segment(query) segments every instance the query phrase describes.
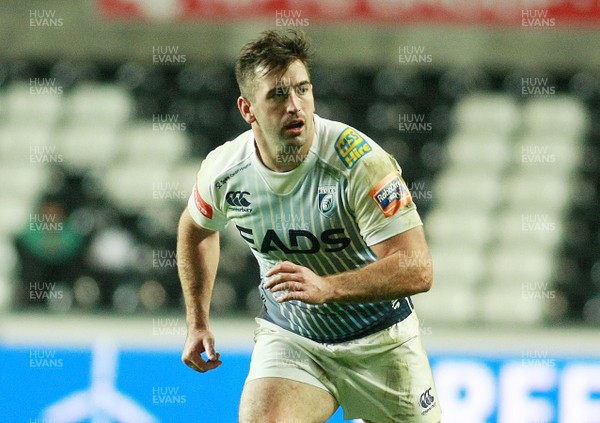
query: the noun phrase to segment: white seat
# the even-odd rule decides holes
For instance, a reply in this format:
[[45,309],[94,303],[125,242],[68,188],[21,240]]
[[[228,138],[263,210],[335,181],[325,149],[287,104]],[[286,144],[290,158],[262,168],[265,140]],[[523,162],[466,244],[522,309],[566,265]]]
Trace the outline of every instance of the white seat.
[[77,122],[93,122],[100,125],[106,125],[117,126],[129,120],[134,111],[134,105],[133,100],[125,89],[113,84],[87,83],[81,83],[73,90],[66,100],[66,113],[70,121]]
[[60,154],[57,150],[57,146],[52,143],[52,127],[43,124],[25,125],[21,123],[10,122],[0,128],[0,160],[22,163],[40,164],[49,163],[55,163],[60,161]]
[[70,167],[79,170],[84,170],[90,168],[97,168],[102,169],[109,165],[117,156],[119,145],[118,131],[114,127],[95,124],[90,124],[78,123],[60,128],[57,132],[56,137],[60,150],[64,156],[65,164]]
[[27,201],[21,201],[5,193],[0,196],[0,202],[2,206],[0,209],[0,239],[5,237],[8,239],[12,238],[20,232],[27,229],[34,210],[31,203]]
[[425,222],[425,226],[428,236],[432,243],[441,243],[445,245],[453,243],[460,246],[465,245],[479,248],[491,240],[493,233],[493,228],[491,218],[488,212],[479,210],[474,208],[444,207],[437,207],[427,215]]
[[474,132],[488,131],[503,136],[511,134],[517,127],[520,123],[519,108],[516,103],[510,96],[502,94],[496,94],[479,93],[467,96],[460,100],[454,109],[454,121],[459,131],[476,131]]
[[485,257],[479,248],[470,247],[460,242],[443,244],[432,243],[430,247],[433,264],[434,274],[434,279],[436,286],[439,284],[450,287],[461,288],[471,287],[481,282],[486,272],[486,266]]
[[570,194],[568,181],[565,181],[561,176],[550,172],[546,173],[542,173],[537,170],[525,169],[521,168],[516,172],[507,177],[502,187],[504,193],[503,197],[507,200],[508,203],[519,204],[524,210],[542,210],[547,213],[556,213],[562,211],[564,207],[569,201]]
[[7,117],[10,122],[30,125],[34,122],[36,126],[53,126],[61,117],[63,109],[63,96],[62,87],[59,87],[51,77],[45,81],[41,80],[37,82],[21,83],[13,83],[7,89],[5,100],[6,113]]
[[[128,125],[123,132],[123,159],[132,162],[137,161],[142,162],[155,161],[167,163],[173,163],[184,157],[188,150],[189,145],[187,135],[182,131],[171,129],[161,129],[155,125],[159,123],[149,122],[138,122]],[[166,125],[168,123],[160,122]]]
[[[10,276],[15,269],[18,261],[18,255],[16,249],[13,244],[13,240],[11,237],[4,235],[0,235],[0,274],[7,276]],[[19,227],[23,227],[20,224]]]
[[433,199],[438,207],[457,208],[464,209],[466,205],[476,208],[483,211],[488,210],[494,207],[502,200],[501,195],[501,182],[499,177],[486,172],[470,169],[465,170],[459,167],[449,166],[439,175],[433,186]]
[[461,287],[457,284],[451,284],[451,286],[447,286],[434,280],[434,288],[425,295],[418,295],[411,297],[420,318],[428,322],[453,323],[464,323],[474,321],[477,315],[477,296],[473,289]]
[[119,206],[128,211],[137,212],[145,208],[158,207],[162,206],[162,202],[170,200],[163,193],[168,192],[169,175],[167,166],[159,166],[155,163],[147,164],[138,163],[140,164],[122,164],[116,165],[110,168],[105,172],[105,176],[102,181],[107,196]]
[[564,95],[555,95],[550,97],[538,98],[528,101],[523,108],[523,124],[526,131],[539,134],[557,134],[579,138],[587,129],[589,125],[589,117],[583,104],[575,98]]
[[519,139],[514,146],[513,155],[515,164],[532,172],[552,172],[556,174],[565,175],[569,173],[579,164],[583,154],[582,143],[578,140],[569,135],[562,135],[558,133],[544,134],[540,134],[528,133]]
[[492,285],[483,288],[480,294],[477,302],[479,306],[479,314],[482,321],[489,323],[496,323],[513,324],[517,323],[532,324],[541,323],[544,316],[544,311],[548,300],[544,299],[552,293],[541,292],[537,295],[533,294],[532,291],[525,291],[525,295],[521,290],[503,286]]
[[488,172],[500,173],[509,162],[511,158],[512,144],[510,138],[491,132],[460,132],[455,134],[448,140],[447,147],[447,157],[454,166],[458,166],[462,168],[480,168]]
[[519,242],[496,245],[489,253],[489,284],[503,286],[518,290],[531,284],[538,285],[546,284],[550,281],[553,271],[554,261],[553,257],[549,252],[539,248],[534,242],[527,243]]
[[3,206],[11,202],[24,203],[30,208],[33,202],[50,183],[50,168],[43,165],[34,165],[28,162],[22,163],[14,162],[3,163],[0,167],[0,192],[7,201],[2,203]]
[[3,274],[0,273],[0,312],[3,312],[8,309],[9,306],[12,301],[11,296],[12,292],[11,285],[11,279],[9,275]]
[[493,226],[495,231],[495,239],[501,244],[510,243],[520,244],[523,243],[532,243],[548,252],[552,251],[561,239],[563,229],[562,214],[555,212],[551,213],[548,209],[540,208],[528,209],[523,207],[521,203],[516,202],[505,208],[496,216]]

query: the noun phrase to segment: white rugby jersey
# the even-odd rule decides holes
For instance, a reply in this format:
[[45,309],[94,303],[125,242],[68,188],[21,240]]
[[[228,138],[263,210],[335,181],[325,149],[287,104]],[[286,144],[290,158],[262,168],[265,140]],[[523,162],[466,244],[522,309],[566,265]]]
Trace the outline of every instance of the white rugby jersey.
[[[324,119],[315,115],[315,136],[308,155],[299,166],[288,172],[275,172],[265,167],[256,153],[252,129],[211,151],[202,163],[188,206],[191,216],[201,227],[220,232],[231,220],[258,260],[261,277],[278,262],[287,260],[309,268],[318,275],[324,276],[359,268],[378,259],[369,246],[422,224],[397,162],[378,145],[362,133],[342,123]],[[403,319],[412,312],[412,304],[409,297],[388,301],[360,304],[329,303],[314,306],[300,301],[290,301],[279,304],[271,291],[262,288],[262,279],[259,288],[264,307],[261,317],[293,332],[319,342],[335,343],[358,338],[385,328]]]

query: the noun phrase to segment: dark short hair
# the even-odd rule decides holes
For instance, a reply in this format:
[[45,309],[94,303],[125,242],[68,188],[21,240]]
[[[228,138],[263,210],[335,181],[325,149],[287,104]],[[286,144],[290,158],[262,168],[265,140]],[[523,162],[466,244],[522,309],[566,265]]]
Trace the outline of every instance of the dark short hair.
[[242,95],[250,98],[254,93],[258,67],[264,67],[266,71],[263,75],[275,71],[285,71],[293,61],[299,60],[303,63],[308,71],[312,54],[310,42],[304,32],[291,29],[284,33],[272,30],[262,32],[260,37],[245,44],[242,48],[237,60],[235,69],[236,79]]

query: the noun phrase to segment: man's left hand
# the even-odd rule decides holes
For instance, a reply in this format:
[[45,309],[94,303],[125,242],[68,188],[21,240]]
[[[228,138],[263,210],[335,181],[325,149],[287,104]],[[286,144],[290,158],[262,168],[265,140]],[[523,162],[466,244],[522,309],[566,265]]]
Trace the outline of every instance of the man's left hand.
[[325,278],[319,276],[306,267],[287,261],[276,264],[265,275],[266,281],[263,286],[267,289],[274,293],[283,291],[284,293],[276,298],[279,303],[292,300],[298,300],[310,304],[322,304],[329,301],[331,294],[330,287]]

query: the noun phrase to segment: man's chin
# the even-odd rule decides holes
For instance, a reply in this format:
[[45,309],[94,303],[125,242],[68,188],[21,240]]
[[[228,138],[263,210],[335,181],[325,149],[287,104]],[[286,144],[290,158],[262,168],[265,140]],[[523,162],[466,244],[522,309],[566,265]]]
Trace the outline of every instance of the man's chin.
[[283,140],[284,144],[289,145],[301,146],[305,144],[306,144],[307,140],[306,134],[304,132],[298,135],[293,135],[286,133],[284,135],[281,139]]

